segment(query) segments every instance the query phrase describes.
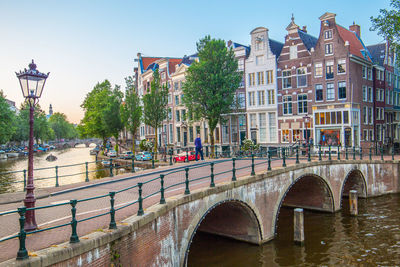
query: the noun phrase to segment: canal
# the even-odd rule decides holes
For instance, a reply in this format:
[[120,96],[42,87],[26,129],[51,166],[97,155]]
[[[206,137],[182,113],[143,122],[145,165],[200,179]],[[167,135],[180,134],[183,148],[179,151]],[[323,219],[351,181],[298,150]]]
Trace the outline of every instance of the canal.
[[[85,162],[89,162],[88,167],[88,174],[89,180],[96,179],[109,176],[109,170],[104,168],[101,163],[94,163],[96,157],[90,154],[90,150],[94,148],[88,148],[83,145],[78,147],[59,150],[54,150],[48,153],[34,154],[34,169],[35,187],[38,188],[51,187],[55,186],[56,166],[60,166],[73,165],[66,167],[58,167],[59,185],[62,185],[86,181],[86,169]],[[23,190],[23,184],[24,176],[22,171],[17,173],[9,174],[0,174],[0,193],[20,191]],[[0,160],[0,173],[16,171],[21,171],[28,168],[28,158],[26,157],[2,160]],[[58,160],[51,162],[47,161],[46,158],[50,153],[56,156]],[[123,171],[114,170],[114,174],[122,173]],[[39,170],[39,169],[47,168],[43,170]]]
[[359,217],[353,217],[349,215],[348,199],[343,199],[343,207],[340,212],[334,213],[305,212],[305,243],[303,247],[293,244],[293,209],[281,208],[277,230],[277,238],[261,246],[257,246],[224,238],[218,236],[197,232],[190,248],[188,266],[320,266],[399,266],[400,262],[400,193],[367,199],[359,199]]

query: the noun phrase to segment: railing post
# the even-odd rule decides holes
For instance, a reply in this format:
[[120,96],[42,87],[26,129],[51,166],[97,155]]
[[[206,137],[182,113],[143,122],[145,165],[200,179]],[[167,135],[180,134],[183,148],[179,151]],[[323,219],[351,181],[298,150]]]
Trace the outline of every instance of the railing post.
[[312,145],[308,144],[308,162],[311,162],[311,146]]
[[210,163],[211,170],[210,179],[211,177],[210,187],[215,187],[214,178],[214,163],[212,163],[214,162]]
[[26,191],[26,182],[27,184],[26,177],[26,171],[27,173],[26,169],[23,170],[24,182],[24,187],[23,191]]
[[269,149],[268,152],[268,165],[267,170],[270,171],[271,169],[271,153]]
[[144,214],[143,205],[142,191],[142,187],[143,183],[138,183],[138,194],[139,192],[138,201],[138,205],[139,205],[137,214],[138,216],[142,216]]
[[361,146],[359,152],[360,156],[360,160],[364,159],[363,158],[362,152],[362,148]]
[[88,162],[85,162],[86,173],[85,182],[89,182],[88,167]]
[[135,159],[135,155],[133,155],[131,165],[131,169],[132,167],[131,172],[134,173],[135,173],[135,164],[134,163]]
[[185,169],[185,191],[184,193],[185,195],[190,194],[189,183],[189,169],[187,166]]
[[299,155],[298,146],[296,146],[296,164],[297,164],[301,163],[299,161]]
[[285,149],[286,148],[282,147],[282,158],[283,162],[282,163],[282,167],[286,167],[286,156]]
[[338,146],[337,151],[337,160],[341,160],[340,155],[340,146]]
[[71,223],[72,231],[70,239],[70,243],[75,243],[79,242],[79,238],[77,234],[77,227],[76,212],[76,208],[77,200],[75,199],[71,200],[70,201],[72,218]]
[[111,157],[110,160],[110,177],[111,177],[115,176],[113,174],[113,165]]
[[109,229],[117,229],[117,226],[115,220],[115,210],[114,206],[115,198],[114,200],[115,194],[115,192],[109,192],[110,200],[110,220]]
[[319,145],[318,155],[319,161],[322,161],[322,158],[321,153],[322,153],[321,149],[321,145]]
[[372,147],[370,147],[369,150],[369,159],[371,162],[372,158]]
[[55,175],[56,180],[56,184],[54,185],[57,187],[59,187],[59,183],[58,170],[58,166],[55,166],[55,171],[56,177]]
[[345,146],[345,159],[348,160],[348,148],[349,147]]
[[161,185],[160,194],[161,195],[160,200],[160,204],[164,204],[166,203],[164,195],[164,174],[160,174],[160,181]]
[[392,156],[392,160],[394,160],[394,145],[392,148],[392,154],[391,152]]
[[381,157],[382,162],[384,160],[383,153],[383,146],[380,147]]
[[255,171],[254,160],[254,155],[252,152],[251,157],[251,174],[252,176],[255,175]]
[[329,145],[328,156],[328,160],[331,161],[332,160],[331,155],[331,145]]
[[206,147],[206,157],[209,157],[209,146],[208,145],[204,147]]
[[170,149],[170,165],[173,165],[172,158],[173,153],[173,149]]
[[232,181],[236,181],[237,179],[236,180],[236,175],[235,162],[236,158],[232,158]]
[[354,145],[353,148],[353,160],[356,160],[356,149]]
[[186,148],[186,155],[185,162],[189,162],[188,148]]
[[26,207],[22,207],[18,208],[18,213],[20,217],[19,220],[20,230],[18,234],[19,242],[19,249],[17,255],[17,260],[23,260],[28,258],[29,257],[28,252],[26,249],[25,243],[26,239],[26,233],[24,229],[25,219]]
[[154,162],[154,152],[152,152],[152,169],[156,168],[155,167]]

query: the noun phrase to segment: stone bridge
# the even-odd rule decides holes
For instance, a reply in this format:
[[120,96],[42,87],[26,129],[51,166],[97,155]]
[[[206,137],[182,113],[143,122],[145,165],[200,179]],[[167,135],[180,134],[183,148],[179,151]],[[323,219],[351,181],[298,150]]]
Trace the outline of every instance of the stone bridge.
[[283,205],[327,212],[335,212],[341,209],[341,203],[351,188],[357,190],[360,197],[372,197],[400,191],[399,178],[399,161],[388,160],[384,161],[350,160],[346,161],[316,162],[305,163],[256,174],[252,176],[243,177],[234,182],[230,181],[219,183],[214,187],[192,190],[191,194],[168,197],[165,204],[158,204],[146,209],[143,216],[133,216],[127,219],[115,230],[108,232],[96,232],[88,235],[75,245],[66,243],[55,248],[49,248],[36,259],[30,259],[30,266],[35,266],[35,260],[39,266],[58,263],[58,266],[109,266],[110,264],[126,266],[183,266],[187,264],[191,241],[198,231],[202,231],[260,245],[274,238],[276,234],[277,222],[280,209]]
[[77,139],[64,142],[56,143],[57,147],[62,148],[71,147],[75,147],[78,145],[84,144],[87,148],[88,147],[92,144],[94,144],[98,145],[102,144],[102,140],[96,138],[93,138],[89,139]]

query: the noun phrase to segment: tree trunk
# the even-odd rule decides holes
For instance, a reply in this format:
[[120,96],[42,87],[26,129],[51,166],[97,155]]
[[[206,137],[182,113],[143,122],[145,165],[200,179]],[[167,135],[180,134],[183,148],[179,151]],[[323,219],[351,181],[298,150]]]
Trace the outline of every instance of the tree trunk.
[[215,128],[213,129],[210,128],[210,132],[209,134],[210,138],[211,150],[211,154],[210,154],[212,158],[215,158],[214,149],[214,132]]
[[132,130],[132,151],[135,156],[135,134]]
[[155,127],[155,135],[154,150],[154,156],[155,158],[153,159],[157,160],[157,153],[158,137],[158,127]]
[[116,140],[115,150],[117,154],[118,157],[119,151],[118,138],[115,138]]

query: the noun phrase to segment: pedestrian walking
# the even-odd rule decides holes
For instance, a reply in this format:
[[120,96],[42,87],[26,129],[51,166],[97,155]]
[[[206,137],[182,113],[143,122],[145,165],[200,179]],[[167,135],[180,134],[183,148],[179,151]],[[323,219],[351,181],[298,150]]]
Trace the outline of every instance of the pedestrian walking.
[[200,134],[198,134],[196,139],[195,140],[195,160],[198,161],[198,154],[200,153],[201,160],[204,160],[203,154],[201,141]]

